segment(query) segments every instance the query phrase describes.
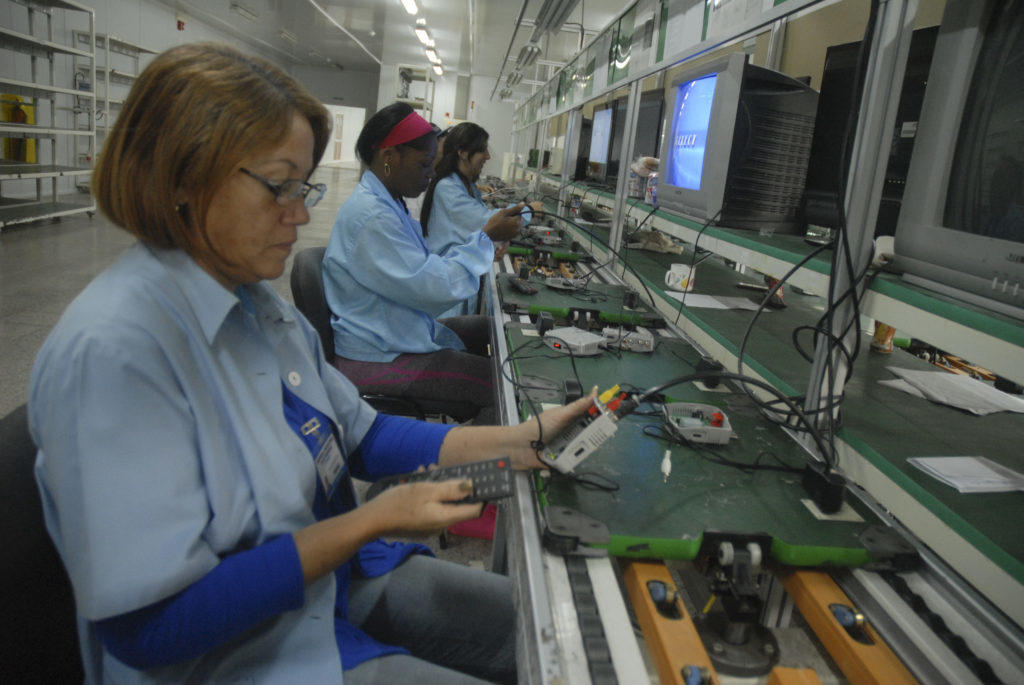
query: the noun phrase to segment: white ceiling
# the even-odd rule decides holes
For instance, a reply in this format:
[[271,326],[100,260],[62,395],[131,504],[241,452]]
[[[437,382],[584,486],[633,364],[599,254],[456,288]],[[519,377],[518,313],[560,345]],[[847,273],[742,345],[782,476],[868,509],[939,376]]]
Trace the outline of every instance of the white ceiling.
[[[424,18],[446,72],[497,77],[502,67],[524,0],[416,0],[419,10],[416,16],[409,15],[398,0],[161,0],[166,4],[270,52],[289,63],[325,66],[331,64],[355,71],[378,71],[380,62],[424,64],[428,61],[413,31],[416,18]],[[582,6],[585,30],[592,33],[601,29],[625,7],[625,0],[582,0],[569,16],[564,30],[550,36],[540,59],[564,63],[579,47],[579,25]],[[514,60],[534,29],[529,25],[519,27],[509,58]],[[527,0],[523,16],[527,24],[536,17],[545,0]],[[230,7],[235,4],[242,5],[257,17],[251,20]],[[282,29],[296,38],[294,44],[281,35]],[[323,15],[315,5],[323,9],[344,31]],[[529,85],[520,85],[519,94],[530,93]],[[529,81],[534,75],[532,68],[525,76]]]

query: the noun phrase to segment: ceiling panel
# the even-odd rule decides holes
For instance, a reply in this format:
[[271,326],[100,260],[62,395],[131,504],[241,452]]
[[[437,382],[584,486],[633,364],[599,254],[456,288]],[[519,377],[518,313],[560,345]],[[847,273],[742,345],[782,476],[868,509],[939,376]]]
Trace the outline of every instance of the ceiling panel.
[[[419,10],[416,16],[409,15],[398,0],[314,0],[345,32],[329,20],[308,0],[162,0],[165,4],[271,53],[287,63],[338,67],[358,71],[377,71],[381,62],[423,64],[428,61],[413,31],[416,18],[424,18],[446,72],[497,77],[512,41],[510,57],[513,61],[534,30],[529,24],[515,28],[523,4],[522,0],[416,0]],[[540,59],[563,63],[578,50],[581,7],[585,29],[593,34],[623,10],[623,0],[583,0],[567,18],[567,29],[550,35]],[[535,19],[545,0],[526,0],[525,18],[528,23]],[[520,86],[519,94],[529,92],[529,87]]]

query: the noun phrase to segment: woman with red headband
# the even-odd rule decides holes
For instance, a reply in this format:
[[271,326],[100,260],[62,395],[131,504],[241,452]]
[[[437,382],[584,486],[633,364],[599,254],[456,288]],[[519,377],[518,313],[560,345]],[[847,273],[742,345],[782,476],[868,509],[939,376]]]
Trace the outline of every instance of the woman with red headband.
[[483,316],[454,317],[440,320],[436,318],[477,292],[480,277],[490,269],[494,254],[494,241],[512,238],[518,231],[520,205],[496,212],[467,242],[451,247],[443,256],[430,253],[419,222],[410,215],[404,200],[423,193],[432,175],[438,140],[430,124],[404,103],[395,103],[377,112],[366,123],[357,140],[357,153],[366,167],[358,187],[340,208],[323,260],[324,284],[335,334],[335,365],[362,391],[411,398],[428,412],[440,411],[462,421],[472,418],[478,423],[494,423],[492,363],[486,356],[489,339],[489,321]]

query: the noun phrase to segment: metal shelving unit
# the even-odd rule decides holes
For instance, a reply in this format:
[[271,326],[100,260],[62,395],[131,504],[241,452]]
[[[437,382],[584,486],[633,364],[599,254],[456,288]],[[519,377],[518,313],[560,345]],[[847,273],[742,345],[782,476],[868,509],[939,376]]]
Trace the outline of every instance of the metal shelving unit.
[[[434,95],[434,81],[429,68],[399,63],[396,67],[396,87],[395,100],[407,103],[421,114],[428,122],[432,118]],[[416,94],[422,82],[423,96]]]
[[[30,56],[30,81],[0,75],[0,92],[21,97],[24,101],[9,101],[4,104],[18,104],[30,107],[35,117],[43,117],[48,121],[31,123],[0,123],[0,137],[36,141],[35,160],[7,159],[0,161],[0,227],[96,210],[93,200],[68,199],[60,196],[60,179],[64,177],[84,178],[90,174],[95,143],[95,95],[58,84],[56,60],[69,55],[89,73],[91,83],[95,80],[95,55],[93,50],[61,43],[54,34],[54,11],[81,12],[87,16],[89,37],[94,34],[95,19],[93,9],[69,0],[35,0],[26,6],[28,33],[0,27],[0,49]],[[60,159],[59,143],[70,138],[76,147],[84,143],[87,153],[72,160]],[[59,113],[70,110],[70,125],[61,125]],[[25,191],[25,181],[34,182],[34,193]],[[84,125],[77,120],[84,109],[88,114]]]
[[[92,116],[96,130],[96,153],[101,148],[107,134],[118,114],[129,89],[134,83],[142,67],[141,61],[145,55],[156,55],[156,51],[115,36],[100,33],[93,35],[84,31],[75,31],[75,46],[94,46],[97,59],[94,78],[90,80],[86,64],[75,63],[74,77],[77,84],[90,83],[96,101]],[[80,158],[80,162],[89,161]]]

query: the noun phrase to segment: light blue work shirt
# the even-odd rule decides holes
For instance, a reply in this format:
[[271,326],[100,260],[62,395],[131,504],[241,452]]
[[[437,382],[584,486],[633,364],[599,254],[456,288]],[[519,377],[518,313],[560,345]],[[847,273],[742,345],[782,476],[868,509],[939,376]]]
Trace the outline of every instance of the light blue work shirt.
[[[475,234],[480,232],[489,219],[500,210],[488,208],[483,201],[480,191],[475,184],[470,184],[472,195],[458,174],[452,173],[436,183],[426,239],[430,252],[443,256],[456,247],[475,239]],[[476,314],[478,295],[476,291],[471,297],[442,314],[439,318],[472,314]],[[528,223],[531,217],[530,209],[525,207],[521,216],[521,225]]]
[[69,307],[41,349],[33,371],[29,405],[30,427],[39,450],[36,466],[47,526],[65,563],[74,587],[85,668],[89,682],[341,682],[342,670],[333,621],[336,593],[334,573],[306,586],[304,606],[260,624],[241,637],[194,660],[145,672],[134,670],[106,652],[90,622],[136,610],[176,594],[211,571],[223,557],[311,525],[317,476],[309,451],[284,418],[281,384],[337,423],[344,453],[352,454],[375,419],[375,411],[360,400],[354,387],[323,359],[316,331],[265,283],[246,286],[254,315],[182,251],[153,249],[138,243],[88,286]]
[[465,346],[455,332],[436,321],[440,315],[477,292],[480,277],[493,263],[494,246],[490,238],[481,232],[464,244],[452,248],[443,257],[429,252],[420,224],[391,195],[372,171],[366,169],[357,187],[339,210],[326,250],[323,265],[325,294],[332,314],[336,354],[348,359],[387,363],[403,353],[428,353],[446,349],[464,350]]

